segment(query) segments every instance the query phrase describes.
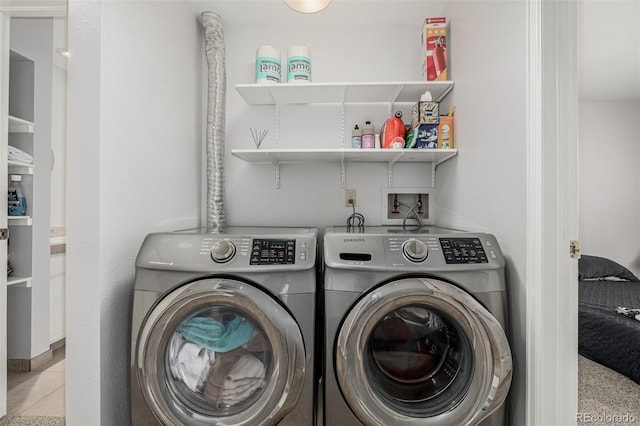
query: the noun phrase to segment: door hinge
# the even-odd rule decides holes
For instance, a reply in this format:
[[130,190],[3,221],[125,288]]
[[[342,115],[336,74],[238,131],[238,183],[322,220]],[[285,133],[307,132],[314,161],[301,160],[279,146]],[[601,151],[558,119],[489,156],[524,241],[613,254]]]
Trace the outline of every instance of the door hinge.
[[581,255],[581,251],[580,242],[576,240],[572,240],[571,242],[570,240],[570,258],[573,259],[580,259]]
[[9,235],[9,232],[7,228],[0,228],[0,240],[7,240]]

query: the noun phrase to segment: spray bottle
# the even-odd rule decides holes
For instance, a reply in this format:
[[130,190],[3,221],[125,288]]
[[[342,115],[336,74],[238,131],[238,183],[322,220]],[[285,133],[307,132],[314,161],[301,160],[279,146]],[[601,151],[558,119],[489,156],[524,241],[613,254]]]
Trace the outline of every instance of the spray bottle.
[[401,117],[402,117],[402,111],[396,111],[395,115],[387,120],[383,126],[381,140],[382,144],[382,148],[403,148],[405,144],[404,140],[406,129]]

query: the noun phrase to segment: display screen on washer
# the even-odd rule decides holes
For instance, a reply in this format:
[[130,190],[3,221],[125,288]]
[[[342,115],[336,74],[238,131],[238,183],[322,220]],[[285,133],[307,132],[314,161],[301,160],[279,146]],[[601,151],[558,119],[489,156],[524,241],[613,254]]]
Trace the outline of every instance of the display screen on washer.
[[440,244],[447,264],[461,264],[484,263],[488,263],[488,259],[481,242],[479,238],[440,238]]
[[295,264],[295,253],[296,239],[253,239],[252,244],[252,249],[250,261],[250,265],[288,264]]

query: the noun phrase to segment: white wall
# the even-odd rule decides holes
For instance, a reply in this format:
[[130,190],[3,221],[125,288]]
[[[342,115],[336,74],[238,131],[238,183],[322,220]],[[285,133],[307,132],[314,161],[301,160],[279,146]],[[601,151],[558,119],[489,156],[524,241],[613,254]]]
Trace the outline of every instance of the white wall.
[[197,20],[183,1],[139,2],[89,2],[74,0],[69,2],[68,180],[67,239],[68,258],[67,285],[67,425],[128,424],[129,319],[135,256],[144,237],[149,232],[198,226],[199,207],[201,116],[201,44]]
[[[322,14],[307,16],[291,12],[288,21],[273,23],[268,22],[242,26],[230,22],[223,15],[227,56],[227,86],[226,157],[227,221],[229,225],[270,225],[315,226],[344,225],[351,210],[344,207],[344,190],[341,186],[341,169],[338,163],[282,164],[280,170],[280,189],[276,189],[275,170],[271,165],[248,164],[230,155],[233,148],[255,148],[249,128],[268,129],[268,134],[261,147],[276,148],[275,106],[249,106],[234,88],[237,83],[251,83],[255,81],[255,54],[259,45],[268,44],[279,49],[286,65],[287,48],[296,44],[305,44],[310,48],[312,60],[312,81],[317,82],[340,82],[421,80],[419,45],[421,18],[414,19],[413,25],[383,24],[378,21],[345,18],[346,23],[329,20]],[[374,124],[377,132],[389,115],[389,104],[375,106],[349,105],[345,107],[345,138],[341,132],[341,106],[337,105],[296,105],[280,107],[280,148],[335,148],[351,146],[351,131],[356,123],[361,129],[367,119]],[[386,163],[347,164],[346,173],[346,188],[356,189],[358,210],[365,215],[367,224],[379,225],[381,220],[381,187],[388,187],[388,169]],[[429,164],[403,164],[394,167],[393,182],[396,187],[432,186]],[[430,5],[425,3],[417,17],[430,15]],[[410,120],[409,105],[393,108],[404,110],[405,120]],[[268,211],[259,207],[269,205]],[[336,2],[331,8],[342,6]],[[387,53],[393,51],[393,60]]]
[[[456,82],[451,101],[456,105],[455,144],[460,150],[456,160],[442,164],[438,173],[438,220],[441,224],[468,230],[483,230],[494,234],[499,242],[507,260],[508,297],[510,304],[510,333],[514,362],[514,375],[510,399],[511,424],[524,424],[526,372],[525,345],[525,309],[526,303],[525,272],[526,188],[526,107],[527,97],[526,62],[527,56],[526,2],[458,1],[450,3],[448,10],[452,23],[452,79]],[[500,48],[493,48],[495,39],[500,39]]]
[[599,102],[580,102],[580,182],[579,229],[583,254],[607,257],[631,269],[636,275],[640,275],[640,217],[638,213],[640,209],[640,101],[619,101]]

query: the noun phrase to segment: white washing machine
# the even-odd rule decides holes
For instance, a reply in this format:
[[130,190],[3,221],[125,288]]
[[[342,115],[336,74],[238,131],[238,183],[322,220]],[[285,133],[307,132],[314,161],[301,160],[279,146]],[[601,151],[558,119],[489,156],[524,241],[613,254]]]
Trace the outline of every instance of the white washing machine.
[[368,228],[362,232],[350,233],[344,228],[327,229],[324,236],[324,308],[325,314],[324,423],[329,426],[370,425],[426,425],[505,424],[505,401],[512,379],[512,356],[506,335],[507,321],[505,262],[497,241],[492,235],[426,227],[419,233],[402,233],[399,228]]
[[137,258],[133,300],[131,354],[131,408],[132,424],[199,425],[313,425],[315,416],[314,347],[316,292],[316,254],[317,230],[313,228],[229,228],[225,234],[208,234],[202,230],[150,234],[145,238]]

